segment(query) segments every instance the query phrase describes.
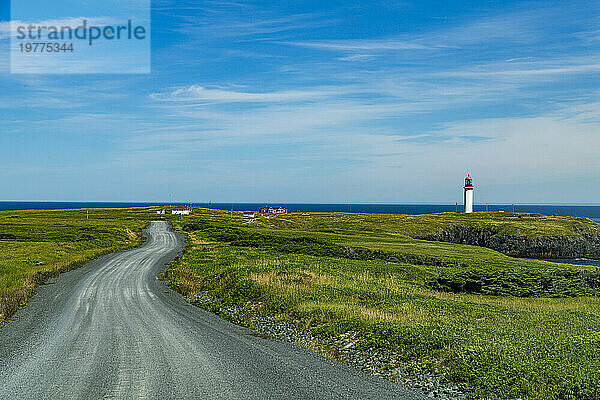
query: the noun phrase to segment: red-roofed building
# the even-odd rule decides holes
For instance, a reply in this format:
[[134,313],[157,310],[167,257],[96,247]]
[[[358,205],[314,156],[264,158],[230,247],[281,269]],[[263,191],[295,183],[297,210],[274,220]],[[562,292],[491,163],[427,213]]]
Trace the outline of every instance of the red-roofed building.
[[260,208],[259,212],[262,214],[285,214],[289,211],[284,207],[272,207],[267,206]]
[[181,206],[179,207],[174,207],[171,212],[172,214],[179,215],[189,215],[194,213],[193,209],[191,207]]

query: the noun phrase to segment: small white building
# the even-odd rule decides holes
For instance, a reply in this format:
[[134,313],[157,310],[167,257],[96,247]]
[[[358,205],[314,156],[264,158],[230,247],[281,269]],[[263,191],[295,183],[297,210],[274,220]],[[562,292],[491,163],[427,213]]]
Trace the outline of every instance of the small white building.
[[174,207],[171,212],[174,215],[189,215],[194,213],[192,208],[188,207]]
[[255,213],[253,212],[244,212],[243,216],[245,217],[243,218],[255,218]]
[[163,208],[162,210],[158,210],[157,213],[159,215],[163,215],[165,214],[165,210]]

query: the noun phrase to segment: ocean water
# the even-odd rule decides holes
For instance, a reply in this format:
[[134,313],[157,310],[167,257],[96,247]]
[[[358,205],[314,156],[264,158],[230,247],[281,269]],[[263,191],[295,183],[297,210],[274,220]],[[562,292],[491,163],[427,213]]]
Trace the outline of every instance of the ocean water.
[[[274,203],[269,206],[284,206],[291,212],[345,212],[368,213],[409,214],[415,215],[442,212],[451,212],[456,211],[456,205],[398,204],[326,204]],[[165,206],[165,203],[155,202],[20,202],[0,201],[0,210],[42,210],[96,208],[113,208],[159,206]],[[600,223],[600,205],[519,205],[514,205],[514,211],[518,212],[537,213],[548,215],[574,216],[591,218]],[[226,210],[243,211],[255,211],[266,205],[263,203],[193,203],[192,206]],[[513,211],[513,205],[498,205],[475,205],[474,211],[496,211],[502,208],[508,212]],[[171,205],[183,205],[183,203],[174,203]],[[460,212],[462,208],[460,204],[457,208]]]
[[27,201],[0,201],[0,211],[9,210],[47,210],[70,209],[97,208],[118,208],[141,207],[160,205],[159,203],[115,202],[55,202]]
[[600,267],[600,260],[587,259],[583,258],[578,258],[580,259],[545,259],[545,261],[549,261],[559,263],[563,263],[579,265],[595,266]]

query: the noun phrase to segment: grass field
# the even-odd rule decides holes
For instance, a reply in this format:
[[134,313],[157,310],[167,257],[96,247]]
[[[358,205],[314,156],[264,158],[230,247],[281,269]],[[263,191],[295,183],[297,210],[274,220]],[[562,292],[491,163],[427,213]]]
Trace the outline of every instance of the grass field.
[[305,230],[321,232],[356,234],[356,232],[398,234],[410,236],[422,236],[439,233],[451,225],[461,225],[469,227],[485,228],[495,227],[500,234],[522,235],[526,237],[545,236],[572,236],[576,234],[575,228],[590,229],[600,233],[600,226],[589,219],[581,217],[544,216],[540,214],[504,213],[495,213],[479,212],[472,214],[456,213],[455,212],[421,215],[363,214],[316,214],[308,216],[297,214],[282,215],[273,219],[262,219],[257,223],[267,227]]
[[[363,346],[374,346],[400,353],[413,368],[432,370],[472,388],[474,397],[491,397],[545,399],[600,399],[600,306],[598,269],[511,258],[485,248],[417,240],[406,236],[406,225],[429,230],[428,222],[450,218],[452,223],[461,223],[451,215],[417,217],[356,215],[316,216],[289,216],[260,220],[244,226],[239,212],[232,219],[227,212],[203,210],[198,216],[171,218],[175,226],[190,235],[190,244],[185,254],[169,273],[172,287],[187,295],[209,290],[224,301],[244,305],[249,302],[261,313],[292,321],[321,338],[356,330]],[[509,219],[503,229],[528,231],[527,235],[573,235],[574,226],[590,223],[583,219],[538,217]],[[499,224],[493,215],[477,215],[478,223]]]
[[29,211],[14,211],[0,212],[0,324],[9,317],[35,293],[35,287],[43,282],[49,277],[73,268],[102,254],[134,246],[142,241],[141,231],[154,212],[148,209],[130,209],[128,210],[90,210],[88,218],[85,210]]
[[[512,258],[486,248],[413,239],[409,236],[441,231],[451,224],[494,226],[501,232],[531,236],[573,236],[584,230],[596,230],[598,225],[581,218],[479,213],[469,217],[451,213],[424,216],[372,215],[287,215],[242,225],[242,214],[200,209],[194,217],[166,215],[176,229],[187,233],[190,239],[185,255],[169,271],[171,286],[187,296],[208,290],[223,301],[251,307],[261,313],[290,321],[324,339],[354,330],[363,346],[374,346],[399,353],[411,368],[432,370],[473,389],[473,397],[552,399],[599,399],[600,393],[600,269]],[[50,276],[75,267],[101,254],[137,245],[141,240],[140,229],[151,219],[156,219],[155,209],[132,209],[124,210],[91,210],[87,220],[85,210],[61,211],[17,211],[0,213],[0,322],[6,319],[35,292],[35,287]]]

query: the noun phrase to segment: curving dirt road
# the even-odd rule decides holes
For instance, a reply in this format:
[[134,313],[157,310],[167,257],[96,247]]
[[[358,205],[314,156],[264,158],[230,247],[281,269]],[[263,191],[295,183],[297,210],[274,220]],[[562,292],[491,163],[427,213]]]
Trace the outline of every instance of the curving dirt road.
[[229,323],[207,312],[186,303],[181,296],[168,289],[157,277],[164,267],[182,248],[184,241],[163,222],[152,222],[146,231],[147,241],[142,247],[102,257],[79,269],[67,273],[39,288],[39,294],[4,327],[0,329],[0,399],[174,399],[197,398],[224,399],[421,399],[425,397],[384,380],[365,375],[338,363],[322,358],[299,346],[253,336],[250,330]]

